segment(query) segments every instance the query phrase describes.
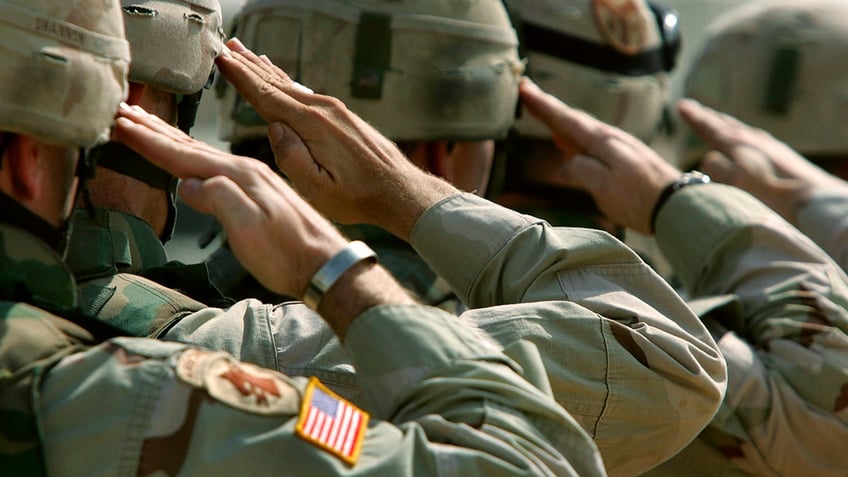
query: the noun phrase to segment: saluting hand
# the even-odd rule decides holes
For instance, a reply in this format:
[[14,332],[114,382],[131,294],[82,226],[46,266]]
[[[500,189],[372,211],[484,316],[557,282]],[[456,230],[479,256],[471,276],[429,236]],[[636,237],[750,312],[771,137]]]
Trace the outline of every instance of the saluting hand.
[[339,223],[367,223],[380,226],[406,240],[416,220],[428,207],[444,197],[457,192],[453,186],[416,168],[393,143],[352,112],[337,98],[314,93],[295,82],[282,70],[263,57],[258,57],[236,40],[229,40],[230,54],[220,56],[217,61],[219,69],[224,76],[270,125],[269,136],[277,164],[301,194],[322,213]]
[[267,166],[258,160],[226,153],[194,139],[137,106],[121,106],[113,132],[115,139],[134,149],[153,163],[182,179],[179,187],[180,195],[186,203],[201,212],[214,215],[222,224],[234,253],[243,265],[266,287],[281,294],[302,297],[310,279],[323,264],[346,245],[347,241],[332,224],[318,213]]
[[651,148],[624,131],[595,119],[585,112],[569,107],[556,97],[546,93],[528,79],[523,79],[520,88],[521,98],[528,111],[546,124],[553,134],[554,140],[562,153],[562,164],[556,179],[562,185],[586,190],[592,195],[600,210],[612,221],[618,224],[646,234],[651,232],[650,220],[653,209],[664,187],[674,181],[681,173],[668,163]]
[[709,108],[691,99],[683,99],[677,105],[684,122],[705,142],[713,149],[704,156],[699,168],[715,180],[746,190],[792,223],[797,209],[817,188],[834,187],[843,188],[848,187],[848,183],[817,167],[795,151],[763,130],[751,127],[732,117]]

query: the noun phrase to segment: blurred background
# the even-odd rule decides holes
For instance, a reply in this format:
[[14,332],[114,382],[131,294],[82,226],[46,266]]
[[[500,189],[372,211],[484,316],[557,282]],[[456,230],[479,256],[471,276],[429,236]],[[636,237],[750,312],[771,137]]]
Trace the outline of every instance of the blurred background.
[[[658,0],[654,2],[672,7],[679,13],[681,30],[683,39],[681,53],[676,70],[671,75],[672,84],[671,93],[672,102],[679,98],[682,90],[682,79],[688,69],[694,53],[698,51],[703,38],[703,32],[712,19],[730,7],[747,2],[752,0]],[[189,263],[198,262],[216,248],[217,241],[212,242],[207,248],[201,249],[198,245],[198,239],[212,229],[214,222],[211,218],[198,213],[180,203],[175,236],[166,246],[170,259]],[[210,90],[204,93],[193,134],[197,138],[223,150],[229,150],[229,144],[218,139],[217,130],[218,106],[214,91]],[[246,0],[222,0],[225,29],[229,33],[235,15]],[[663,155],[672,155],[676,137],[666,137],[654,145]]]

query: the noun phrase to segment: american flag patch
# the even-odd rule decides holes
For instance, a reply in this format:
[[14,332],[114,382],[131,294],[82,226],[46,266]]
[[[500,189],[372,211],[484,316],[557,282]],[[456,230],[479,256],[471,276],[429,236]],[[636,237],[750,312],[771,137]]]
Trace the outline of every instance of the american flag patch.
[[337,456],[349,464],[354,465],[359,456],[370,415],[335,394],[327,388],[317,378],[312,377],[307,387],[296,427],[296,432],[298,436]]

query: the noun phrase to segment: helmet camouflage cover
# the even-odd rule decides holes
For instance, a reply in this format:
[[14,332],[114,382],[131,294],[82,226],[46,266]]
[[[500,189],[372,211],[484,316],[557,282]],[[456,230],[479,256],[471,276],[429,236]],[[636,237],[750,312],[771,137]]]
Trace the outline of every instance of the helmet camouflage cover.
[[[576,108],[584,110],[603,121],[621,128],[643,139],[649,139],[659,129],[668,98],[668,72],[673,68],[680,42],[675,13],[668,11],[662,14],[644,0],[505,0],[520,38],[522,54],[528,58],[528,75],[543,89]],[[516,123],[519,136],[531,138],[550,138],[550,132],[541,122],[525,114]]]
[[[772,0],[752,2],[730,10],[714,20],[707,29],[703,48],[695,57],[687,74],[683,94],[731,115],[750,125],[764,129],[803,154],[810,156],[844,155],[848,150],[848,136],[844,131],[848,115],[848,65],[845,61],[845,53],[848,49],[848,4],[843,0]],[[707,148],[689,133],[681,155],[682,166],[692,166]]]
[[130,56],[117,0],[0,0],[0,65],[0,130],[29,135],[46,142],[67,146],[88,147],[106,139],[119,103],[127,94],[126,79]]
[[[250,0],[239,13],[235,35],[258,54],[265,54],[292,77],[319,93],[335,96],[388,137],[400,141],[488,139],[504,136],[513,123],[517,101],[517,85],[523,70],[517,49],[517,39],[501,0]],[[266,136],[266,125],[232,88],[223,87],[219,134],[222,139],[235,142]]]
[[221,6],[218,0],[122,0],[127,38],[131,46],[132,62],[129,77],[130,81],[151,85],[166,91],[179,94],[191,94],[200,91],[207,83],[213,68],[215,58],[222,49],[223,41],[223,32]]

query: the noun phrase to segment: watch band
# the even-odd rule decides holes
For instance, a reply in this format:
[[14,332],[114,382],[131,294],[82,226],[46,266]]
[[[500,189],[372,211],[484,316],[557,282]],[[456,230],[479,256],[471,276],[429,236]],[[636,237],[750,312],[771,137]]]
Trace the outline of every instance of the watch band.
[[711,177],[698,171],[692,171],[684,173],[671,183],[666,186],[662,191],[653,209],[650,221],[650,229],[652,233],[655,231],[655,224],[659,211],[662,207],[674,193],[686,186],[693,185],[707,184],[711,182]]
[[316,311],[325,294],[347,270],[362,261],[377,262],[377,254],[362,241],[351,241],[319,269],[312,278],[303,296],[304,304]]

